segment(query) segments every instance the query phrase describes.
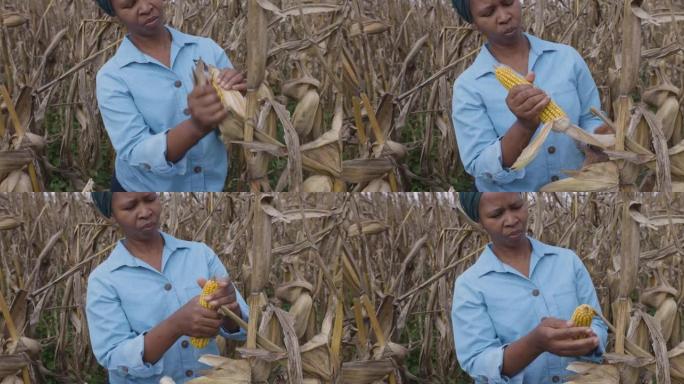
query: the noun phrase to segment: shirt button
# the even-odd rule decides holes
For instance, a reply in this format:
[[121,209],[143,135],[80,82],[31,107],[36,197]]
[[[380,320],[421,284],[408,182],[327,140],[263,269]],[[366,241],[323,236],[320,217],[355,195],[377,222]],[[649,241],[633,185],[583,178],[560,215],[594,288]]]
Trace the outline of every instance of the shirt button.
[[559,179],[559,177],[555,175],[551,177],[551,181],[554,182],[558,181]]
[[548,153],[551,154],[553,154],[557,151],[556,150],[555,146],[550,146],[548,149]]
[[151,169],[151,166],[149,164],[145,163],[144,162],[143,167],[144,169],[148,171],[152,170]]
[[187,116],[191,115],[190,114],[190,112],[188,108],[185,108],[183,111],[183,113]]
[[186,376],[188,377],[192,377],[193,375],[193,371],[191,370],[187,370],[185,373]]
[[182,82],[180,80],[176,80],[178,81],[175,81],[174,85],[176,88],[180,88],[182,86]]
[[183,340],[181,344],[182,348],[188,348],[189,344],[190,343],[186,340]]
[[538,289],[534,289],[532,292],[532,295],[536,297],[537,296],[539,296],[540,291]]
[[170,283],[166,283],[164,286],[164,288],[166,291],[170,291],[172,289],[172,285]]
[[553,382],[556,383],[560,381],[560,377],[558,376],[553,376],[552,379]]
[[201,173],[202,171],[202,167],[198,166],[197,166],[192,170],[196,173]]
[[120,366],[119,369],[120,372],[125,375],[128,374],[128,367],[124,366]]

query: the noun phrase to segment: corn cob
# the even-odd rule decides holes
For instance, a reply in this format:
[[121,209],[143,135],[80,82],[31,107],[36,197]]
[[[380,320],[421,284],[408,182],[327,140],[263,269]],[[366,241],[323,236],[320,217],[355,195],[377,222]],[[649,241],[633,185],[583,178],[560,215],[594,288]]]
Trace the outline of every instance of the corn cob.
[[586,304],[582,304],[576,308],[570,320],[574,323],[574,326],[579,327],[587,327],[591,326],[592,320],[596,313],[594,309],[590,306]]
[[[528,81],[507,66],[501,65],[495,68],[495,74],[500,83],[508,90],[517,85],[530,84]],[[565,112],[552,100],[542,112],[539,117],[544,124],[562,117],[566,116]]]
[[[214,280],[208,280],[205,284],[203,288],[202,292],[199,298],[199,304],[206,308],[211,308],[205,298],[215,292],[218,288],[218,283]],[[200,349],[205,348],[208,344],[210,340],[209,338],[199,338],[191,337],[190,342],[195,348]]]

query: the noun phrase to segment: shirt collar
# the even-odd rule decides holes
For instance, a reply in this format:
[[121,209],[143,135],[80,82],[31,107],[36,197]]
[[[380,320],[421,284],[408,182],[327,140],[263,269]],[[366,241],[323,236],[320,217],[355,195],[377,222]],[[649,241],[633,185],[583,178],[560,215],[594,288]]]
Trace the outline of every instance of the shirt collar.
[[[491,248],[492,243],[488,243],[484,250],[473,267],[474,267],[478,277],[481,277],[490,272],[506,273],[508,272],[504,264],[494,253]],[[530,278],[536,265],[540,259],[546,256],[557,254],[553,248],[533,238],[528,236],[532,249],[532,252],[530,266]]]
[[[482,47],[472,66],[475,71],[475,77],[478,78],[494,71],[494,65],[500,64],[491,53],[488,47],[488,43],[485,43]],[[545,52],[556,51],[557,47],[552,43],[541,39],[528,33],[524,33],[530,44],[530,57],[529,61],[532,68],[539,57]]]
[[[123,243],[123,240],[119,240],[111,254],[108,261],[110,272],[123,266],[136,267],[141,266],[141,261],[130,253]],[[164,246],[163,255],[167,254],[169,255],[173,254],[176,250],[188,247],[179,240],[172,236],[160,231],[160,233],[164,241]]]
[[[115,56],[118,64],[120,68],[124,67],[132,63],[148,63],[151,61],[149,57],[139,50],[130,39],[129,34],[127,34],[118,49]],[[171,33],[172,39],[172,47],[176,47],[176,52],[186,45],[196,44],[199,38],[194,36],[183,33],[171,27],[166,26],[167,30]]]

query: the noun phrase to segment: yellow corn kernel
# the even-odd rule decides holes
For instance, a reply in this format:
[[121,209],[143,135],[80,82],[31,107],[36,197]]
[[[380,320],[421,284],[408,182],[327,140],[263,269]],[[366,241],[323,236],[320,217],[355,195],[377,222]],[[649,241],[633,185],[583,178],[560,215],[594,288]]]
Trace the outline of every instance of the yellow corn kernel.
[[[495,76],[504,87],[508,90],[517,85],[530,84],[527,80],[518,74],[509,67],[504,65],[500,65],[495,68]],[[541,113],[539,117],[544,124],[562,117],[566,116],[565,112],[552,100]]]
[[596,314],[595,310],[590,306],[586,304],[582,304],[576,308],[571,318],[571,322],[572,321],[576,327],[590,327],[592,322],[593,318]]
[[[210,308],[205,298],[215,292],[218,288],[218,283],[214,280],[208,280],[205,284],[203,288],[202,292],[199,298],[199,304],[206,308]],[[200,338],[190,337],[190,343],[196,348],[201,349],[207,346],[210,340],[209,338]]]

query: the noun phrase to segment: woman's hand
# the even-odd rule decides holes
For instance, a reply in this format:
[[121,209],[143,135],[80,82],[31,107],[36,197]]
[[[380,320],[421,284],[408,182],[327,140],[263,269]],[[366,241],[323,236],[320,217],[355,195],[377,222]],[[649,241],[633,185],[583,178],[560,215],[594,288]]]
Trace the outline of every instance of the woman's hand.
[[247,88],[246,80],[244,74],[233,69],[222,69],[218,77],[218,84],[222,89],[227,90],[233,90],[243,92],[245,92]]
[[216,90],[209,84],[201,86],[196,86],[188,96],[187,104],[193,125],[204,135],[208,133],[224,120],[228,115],[228,110],[222,104]]
[[[511,111],[518,119],[524,127],[533,132],[536,130],[540,123],[539,115],[544,110],[551,100],[542,90],[531,85],[518,85],[511,88],[506,99],[506,103]],[[529,72],[524,78],[533,84],[535,77],[533,72]]]
[[[609,161],[609,157],[605,154],[601,148],[591,145],[582,145],[581,148],[585,154],[585,160],[583,166],[587,166],[592,164]],[[615,134],[615,132],[608,124],[604,124],[595,129],[594,134]]]
[[191,337],[206,338],[215,337],[218,333],[223,321],[219,314],[214,310],[205,308],[199,304],[199,295],[189,301],[182,307],[174,313],[174,323],[182,335],[186,335]]
[[[559,356],[582,356],[588,354],[594,350],[599,346],[599,339],[590,327],[575,327],[571,321],[567,321],[555,318],[544,318],[532,333],[532,340],[536,348],[541,352],[549,352]],[[579,336],[581,339],[574,339]]]
[[[210,307],[216,310],[220,307],[225,306],[232,312],[239,317],[242,317],[241,309],[237,300],[237,294],[234,286],[229,276],[221,279],[216,280],[219,287],[213,294],[209,295],[205,298]],[[235,322],[228,318],[224,318],[223,327],[230,332],[236,332],[239,330],[239,326]],[[200,278],[198,283],[202,288],[206,282],[206,279]]]

